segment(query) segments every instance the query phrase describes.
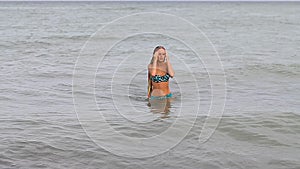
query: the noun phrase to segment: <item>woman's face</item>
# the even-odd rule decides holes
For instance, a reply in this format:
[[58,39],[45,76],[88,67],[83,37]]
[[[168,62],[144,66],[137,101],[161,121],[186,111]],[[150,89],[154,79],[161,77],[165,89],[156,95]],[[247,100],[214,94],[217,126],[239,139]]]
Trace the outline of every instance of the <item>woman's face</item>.
[[158,52],[158,61],[160,62],[164,62],[166,55],[166,51],[163,49],[159,49]]

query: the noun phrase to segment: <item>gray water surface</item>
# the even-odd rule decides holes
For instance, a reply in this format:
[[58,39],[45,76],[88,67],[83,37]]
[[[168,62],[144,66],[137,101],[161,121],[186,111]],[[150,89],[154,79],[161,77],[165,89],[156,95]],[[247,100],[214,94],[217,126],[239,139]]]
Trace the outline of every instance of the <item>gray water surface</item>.
[[[299,115],[300,67],[300,4],[295,2],[285,3],[174,3],[149,2],[145,3],[116,3],[84,2],[80,3],[46,2],[0,2],[0,54],[0,95],[1,105],[0,118],[1,122],[0,145],[0,168],[156,168],[170,168],[237,169],[246,168],[295,169],[300,167],[299,155],[300,151],[300,119]],[[184,120],[175,128],[179,133],[187,136],[175,146],[161,154],[146,158],[132,158],[117,155],[98,145],[89,137],[78,119],[74,106],[72,90],[73,73],[77,58],[86,41],[99,29],[112,21],[121,17],[140,12],[159,12],[174,15],[185,19],[203,31],[214,45],[221,59],[226,77],[226,101],[222,118],[212,136],[205,143],[199,143],[199,137],[206,120],[212,97],[209,75],[205,67],[192,50],[177,39],[163,35],[147,33],[130,37],[118,43],[108,52],[95,73],[95,93],[84,91],[77,93],[84,98],[95,94],[95,102],[99,109],[91,109],[96,114],[101,113],[113,129],[128,137],[137,138],[146,138],[155,136],[170,128],[179,118]],[[170,80],[171,90],[175,98],[168,106],[166,113],[149,106],[146,97],[146,72],[153,48],[158,44],[167,46],[176,75]],[[181,129],[190,124],[184,122],[190,120],[196,113],[193,109],[199,104],[199,114],[190,132],[181,133]],[[100,138],[109,142],[119,142],[114,137],[99,135]],[[200,84],[198,89],[186,87],[196,81]],[[183,98],[182,90],[192,93],[187,99]],[[176,32],[185,25],[179,25],[168,30]],[[120,66],[115,66],[127,56],[132,56]],[[105,43],[105,39],[116,38],[113,34],[98,41]],[[126,24],[115,31],[126,31]],[[84,80],[91,75],[78,74]],[[175,134],[166,139],[177,139]],[[189,67],[195,78],[187,78],[191,73]],[[103,125],[96,122],[90,127]],[[148,22],[140,19],[137,23]],[[81,69],[90,68],[88,64]],[[112,76],[116,76],[112,84]],[[98,57],[91,55],[85,57]]]

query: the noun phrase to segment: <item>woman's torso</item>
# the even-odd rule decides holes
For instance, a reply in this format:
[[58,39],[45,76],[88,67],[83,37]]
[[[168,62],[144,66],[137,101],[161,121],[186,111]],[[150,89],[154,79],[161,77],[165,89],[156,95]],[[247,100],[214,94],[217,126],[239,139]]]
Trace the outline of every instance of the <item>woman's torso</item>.
[[[164,81],[159,82],[157,83],[158,82],[153,82],[153,79],[152,82],[152,91],[151,95],[154,96],[164,96],[170,93],[169,85],[169,81],[164,82]],[[167,73],[167,68],[166,64],[165,64],[161,66],[157,66],[156,71],[156,75],[163,76],[165,76]]]

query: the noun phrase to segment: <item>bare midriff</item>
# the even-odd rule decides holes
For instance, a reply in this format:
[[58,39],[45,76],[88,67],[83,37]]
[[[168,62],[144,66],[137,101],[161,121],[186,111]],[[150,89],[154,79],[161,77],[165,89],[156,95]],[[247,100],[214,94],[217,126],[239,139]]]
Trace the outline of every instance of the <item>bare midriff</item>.
[[170,93],[169,84],[169,82],[164,82],[156,83],[152,82],[152,86],[153,86],[152,90],[152,94],[150,95],[155,96],[164,96]]

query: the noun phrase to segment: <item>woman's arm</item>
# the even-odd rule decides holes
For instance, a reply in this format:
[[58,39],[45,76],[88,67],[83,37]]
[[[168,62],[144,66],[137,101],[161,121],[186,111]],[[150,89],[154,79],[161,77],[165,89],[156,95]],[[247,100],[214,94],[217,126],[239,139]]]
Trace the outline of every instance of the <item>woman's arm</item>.
[[169,60],[169,57],[167,53],[166,52],[166,56],[167,70],[168,74],[173,78],[175,73]]
[[[148,72],[148,88],[147,88],[147,96],[149,98],[151,97],[151,93],[152,93],[152,80],[150,79],[150,73]],[[149,71],[149,70],[148,70]]]
[[156,74],[157,63],[158,55],[157,57],[157,52],[156,52],[153,57],[153,63],[151,64],[149,64],[148,68],[151,76],[155,76]]

